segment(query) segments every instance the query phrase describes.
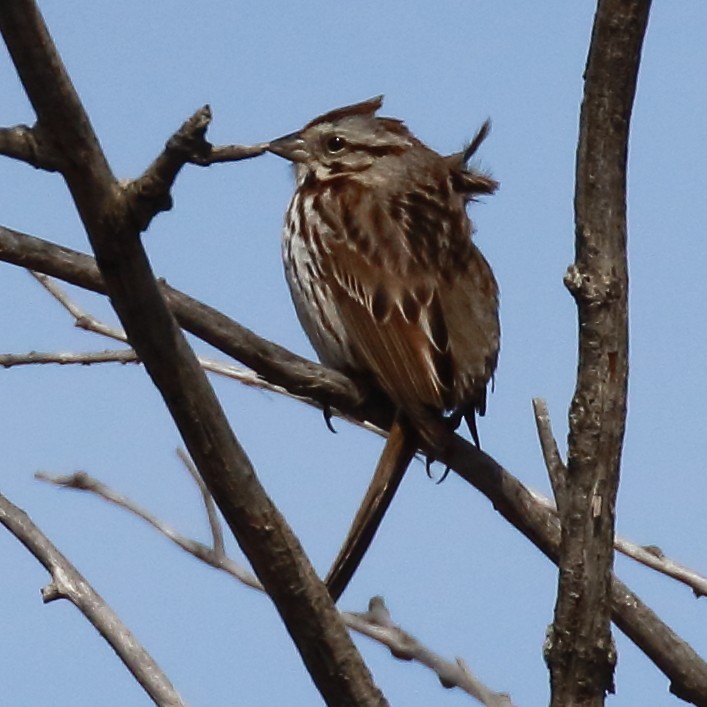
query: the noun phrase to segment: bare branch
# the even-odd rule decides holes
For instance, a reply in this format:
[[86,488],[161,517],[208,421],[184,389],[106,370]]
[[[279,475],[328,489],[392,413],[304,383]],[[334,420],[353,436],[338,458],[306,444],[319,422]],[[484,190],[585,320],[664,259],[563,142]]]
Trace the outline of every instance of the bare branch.
[[[531,492],[487,454],[456,435],[443,453],[437,455],[438,459],[487,496],[499,512],[553,561],[557,564],[560,544],[560,528],[555,513],[537,503]],[[612,575],[611,594],[611,613],[614,623],[671,679],[671,691],[697,705],[707,703],[707,665],[693,649],[670,629],[665,623],[616,577]]]
[[18,125],[10,128],[0,128],[0,154],[26,163],[36,168],[51,172],[57,171],[60,169],[56,153],[47,146],[42,139],[41,132],[37,128],[33,128],[26,125]]
[[[657,546],[642,546],[617,535],[614,544],[615,550],[628,557],[644,565],[689,587],[697,597],[707,596],[707,577],[669,558]],[[530,491],[535,501],[555,513],[556,505],[551,499],[535,491]]]
[[90,492],[110,503],[126,510],[140,518],[183,550],[215,568],[225,570],[245,585],[262,591],[262,586],[255,576],[225,556],[222,548],[210,547],[179,533],[168,524],[141,507],[136,503],[84,472],[79,472],[64,476],[56,476],[37,471],[34,478],[62,487]]
[[[123,363],[140,361],[134,352],[120,350],[111,357],[111,352],[74,354],[70,353],[46,353],[12,354],[0,355],[0,364],[6,367],[42,363],[81,364],[117,362]],[[65,308],[74,319],[75,326],[125,343],[127,338],[123,330],[109,326],[97,319],[74,302],[52,278],[44,274],[29,270],[31,275]],[[204,357],[198,357],[198,361],[204,370],[239,382],[250,387],[276,393],[321,409],[322,405],[311,398],[293,394],[281,386],[275,385],[257,374],[241,367]],[[333,414],[342,417],[357,425],[382,434],[379,428],[347,416],[336,410],[329,410]]]
[[29,551],[45,568],[51,575],[52,581],[42,592],[45,603],[61,598],[67,599],[76,606],[110,645],[124,664],[155,703],[165,707],[177,707],[185,704],[154,660],[144,649],[125,625],[87,581],[36,526],[25,512],[0,495],[0,521]]
[[182,167],[188,163],[205,166],[219,162],[233,162],[251,158],[263,154],[267,148],[267,144],[251,146],[232,145],[221,147],[214,147],[204,138],[212,117],[211,110],[208,104],[195,112],[167,142],[163,151],[140,177],[124,186],[126,196],[130,202],[135,217],[140,225],[140,229],[144,230],[157,213],[171,209],[172,205],[171,189]]
[[[41,472],[34,474],[37,479],[65,488],[89,492],[139,517],[183,550],[208,565],[229,575],[245,585],[259,591],[265,591],[257,578],[225,554],[220,524],[214,510],[213,502],[191,462],[182,450],[178,450],[178,455],[192,475],[202,493],[205,503],[213,509],[209,514],[213,543],[211,547],[183,535],[129,499],[84,472],[78,472],[65,476],[56,476]],[[373,598],[366,613],[342,612],[341,617],[348,627],[388,647],[393,655],[400,660],[415,661],[432,669],[445,687],[457,687],[480,700],[483,704],[495,707],[512,707],[507,696],[492,692],[476,679],[462,660],[449,661],[427,648],[405,631],[391,621],[387,609],[380,598]]]
[[[566,473],[566,468],[560,456],[556,441],[553,435],[549,413],[546,402],[539,398],[534,398],[532,402],[534,414],[543,456],[553,490],[556,499],[565,493],[566,487],[565,479]],[[558,498],[558,505],[561,503]]]
[[[707,578],[692,570],[666,557],[660,549],[654,546],[640,546],[617,535],[614,541],[615,550],[661,573],[689,586],[697,596],[707,596]],[[532,401],[545,464],[556,495],[563,490],[566,468],[560,457],[552,431],[550,418],[545,401],[537,398]],[[535,499],[555,513],[557,507],[546,497],[536,492],[532,492]]]
[[68,312],[75,319],[75,326],[82,329],[96,333],[121,342],[127,343],[127,337],[123,330],[106,325],[87,313],[70,299],[66,293],[59,286],[54,279],[42,273],[29,270],[30,275],[38,281]]
[[244,146],[235,144],[219,146],[209,144],[209,151],[207,157],[197,156],[190,160],[193,164],[202,165],[208,165],[239,161],[261,155],[267,150],[268,143],[261,143],[251,146]]
[[[49,364],[86,366],[95,364],[116,363],[123,364],[134,363],[139,364],[140,360],[132,349],[82,352],[40,352],[34,351],[18,354],[0,354],[0,367],[7,368],[28,365],[44,365]],[[198,356],[199,363],[204,370],[236,381],[244,385],[266,392],[275,393],[322,410],[322,405],[313,399],[292,394],[280,386],[274,385],[254,372],[238,366]],[[337,416],[365,429],[383,435],[383,431],[370,423],[354,419],[338,411],[331,411]]]
[[[645,548],[617,536],[615,547],[618,551],[656,570],[690,586],[698,597],[707,594],[707,580],[698,573],[665,557],[662,552],[653,547]],[[19,355],[0,355],[0,365],[9,366],[30,363],[59,363],[132,362],[137,360],[133,351],[103,352],[79,354],[44,354],[35,352]],[[546,403],[537,397],[533,402],[534,413],[545,464],[551,477],[563,482],[566,469],[557,448]],[[73,302],[48,276],[32,272],[33,276],[66,308],[83,328],[123,341],[126,337],[122,331],[111,328],[97,320]],[[321,407],[315,400],[292,395],[282,387],[272,385],[252,371],[208,359],[198,358],[205,369],[250,385],[293,398],[314,406]],[[213,502],[199,477],[194,477],[195,470],[193,464],[184,451],[179,449],[178,454],[205,496],[205,503],[213,509]],[[554,512],[557,508],[549,499],[533,491],[533,498]],[[381,429],[348,417],[350,421],[382,434]],[[213,518],[210,514],[210,524],[220,529],[220,524],[213,524]],[[335,412],[343,417],[343,413]]]
[[707,596],[707,578],[691,569],[669,558],[656,546],[641,546],[618,536],[615,541],[616,550],[644,565],[689,586],[697,597]]
[[212,536],[212,545],[215,552],[221,555],[225,555],[225,550],[224,539],[216,507],[210,494],[208,489],[199,475],[198,471],[186,452],[182,448],[177,448],[177,454],[192,478],[199,488],[206,511]]
[[51,364],[68,365],[88,365],[102,363],[138,363],[139,361],[133,350],[105,350],[96,352],[71,353],[73,352],[61,353],[31,352],[24,354],[0,354],[0,366],[6,368],[24,365]]
[[306,557],[302,547],[262,487],[247,456],[230,427],[215,394],[159,290],[139,236],[145,224],[145,210],[137,209],[129,193],[116,181],[84,109],[59,56],[34,0],[16,0],[0,4],[0,28],[10,54],[48,143],[62,155],[61,172],[84,225],[112,303],[132,345],[163,398],[196,465],[235,536],[267,590],[290,633],[318,689],[329,704],[381,705],[386,704],[345,628],[325,588]]
[[[644,547],[617,536],[615,542],[615,550],[661,573],[689,586],[697,596],[707,596],[707,579],[695,571],[668,558],[656,546]],[[0,366],[9,367],[16,365],[51,363],[84,365],[94,363],[115,362],[124,363],[139,362],[133,350],[81,353],[44,353],[12,354],[0,355]],[[549,474],[563,483],[566,468],[560,456],[552,430],[551,422],[545,401],[537,397],[533,402],[534,413],[544,459]],[[253,372],[233,365],[199,357],[199,361],[205,370],[236,380],[244,384],[295,399],[321,409],[321,405],[316,400],[293,395],[280,386],[275,386]],[[46,288],[71,314],[83,328],[123,341],[126,337],[122,331],[108,327],[74,303],[62,289],[49,277],[38,273],[32,273]],[[215,538],[223,547],[223,537],[213,501],[185,451],[178,448],[177,453],[202,493],[210,525]],[[379,434],[385,434],[380,428],[350,417],[339,411],[333,412],[352,423]],[[541,494],[531,490],[534,500],[556,513],[556,505]]]
[[251,146],[236,145],[214,146],[206,140],[206,131],[212,119],[210,106],[205,105],[194,113],[167,142],[163,152],[140,179],[154,175],[162,175],[162,180],[172,185],[176,172],[170,180],[163,178],[174,171],[177,165],[181,166],[184,161],[201,166],[206,166],[217,163],[234,162],[252,158],[262,154],[268,149],[268,143],[263,143]]
[[394,624],[382,597],[378,596],[372,598],[369,603],[369,611],[362,613],[345,613],[344,617],[348,625],[355,630],[376,640],[389,648],[393,656],[399,659],[418,662],[432,669],[438,676],[441,684],[447,688],[458,687],[488,707],[512,707],[512,702],[507,694],[494,692],[478,680],[461,658],[451,661],[445,659],[425,646],[411,634]]
[[[281,386],[295,396],[306,397],[319,401],[321,406],[331,409],[356,409],[364,400],[365,394],[346,376],[301,357],[276,344],[266,340],[209,306],[192,298],[161,281],[160,288],[176,318],[182,327],[229,356],[240,361],[274,385]],[[0,260],[47,274],[79,287],[102,294],[107,293],[94,259],[90,256],[11,229],[0,226]],[[383,419],[392,419],[392,411],[388,410]],[[379,401],[378,407],[385,411],[385,405]]]

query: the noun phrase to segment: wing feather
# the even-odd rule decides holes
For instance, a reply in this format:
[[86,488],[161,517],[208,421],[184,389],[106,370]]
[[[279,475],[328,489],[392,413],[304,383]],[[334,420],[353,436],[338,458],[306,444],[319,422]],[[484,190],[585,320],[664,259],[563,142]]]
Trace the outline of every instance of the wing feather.
[[[430,323],[431,307],[415,295],[420,292],[434,292],[431,283],[405,282],[369,262],[342,242],[332,247],[333,276],[339,290],[335,297],[343,326],[350,334],[350,340],[363,367],[372,371],[380,384],[393,400],[407,410],[412,411],[424,405],[444,410],[450,391],[450,377],[447,372],[451,365],[449,348],[440,347],[440,335],[436,342],[431,332],[444,328],[444,322]],[[418,275],[418,279],[427,279]]]
[[[486,385],[495,367],[499,341],[496,283],[486,261],[470,240],[468,220],[455,220],[447,213],[435,213],[436,219],[408,195],[396,195],[384,200],[382,195],[346,182],[331,187],[319,205],[327,209],[326,226],[333,227],[331,237],[325,238],[327,257],[322,262],[346,339],[362,370],[373,372],[379,384],[399,407],[411,414],[427,406],[438,410],[483,409]],[[357,213],[355,230],[346,226]]]

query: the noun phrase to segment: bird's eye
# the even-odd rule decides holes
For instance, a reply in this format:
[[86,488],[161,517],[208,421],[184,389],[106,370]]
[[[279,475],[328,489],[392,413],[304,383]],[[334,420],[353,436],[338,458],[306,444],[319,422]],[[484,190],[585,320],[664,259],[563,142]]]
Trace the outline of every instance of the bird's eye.
[[340,136],[336,135],[327,139],[325,146],[328,152],[333,153],[339,152],[345,148],[346,144],[346,140]]

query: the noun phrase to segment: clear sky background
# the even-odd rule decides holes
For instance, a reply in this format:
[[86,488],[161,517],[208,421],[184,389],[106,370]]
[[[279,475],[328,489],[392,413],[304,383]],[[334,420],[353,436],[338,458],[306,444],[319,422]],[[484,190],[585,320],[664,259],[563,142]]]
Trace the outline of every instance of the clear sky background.
[[[41,2],[48,23],[117,176],[138,176],[184,119],[205,102],[213,106],[212,142],[254,143],[292,131],[322,111],[384,93],[384,115],[402,118],[420,138],[443,153],[458,150],[489,115],[494,129],[480,152],[480,163],[502,182],[499,194],[471,207],[479,244],[495,271],[502,291],[502,349],[496,384],[480,433],[485,448],[532,489],[550,491],[532,422],[531,397],[546,397],[562,451],[576,367],[576,312],[561,279],[573,256],[573,179],[579,105],[594,8],[593,2],[322,2],[63,2]],[[82,468],[143,504],[187,534],[209,539],[199,497],[172,450],[181,442],[161,400],[140,367],[110,366],[0,369],[1,492],[25,509],[119,613],[193,706],[317,705],[321,701],[269,600],[202,565],[132,517],[89,496],[57,490],[32,479],[36,469],[65,474]],[[707,485],[706,280],[706,4],[696,0],[654,3],[633,117],[629,176],[631,370],[629,412],[618,512],[619,532],[641,544],[656,544],[676,559],[707,573]],[[536,549],[496,514],[487,500],[453,475],[437,487],[418,462],[412,467],[369,554],[340,603],[343,609],[364,610],[371,595],[383,594],[394,620],[449,659],[460,655],[489,687],[510,693],[518,706],[546,705],[549,692],[541,645],[555,605],[556,570]],[[157,274],[296,353],[313,356],[291,307],[280,264],[280,227],[293,182],[286,162],[269,155],[243,164],[185,169],[174,190],[175,208],[155,220],[144,239]],[[318,411],[223,380],[213,380],[230,419],[267,488],[321,572],[326,572],[365,488],[382,445],[381,439],[339,421],[337,435],[329,434]],[[48,575],[12,536],[0,531],[0,680],[3,705],[69,707],[148,705],[148,699],[88,623],[66,601],[42,606],[39,593]],[[4,264],[0,268],[0,348],[1,352],[102,350],[112,343],[73,328],[71,320],[25,272]],[[88,244],[61,179],[3,158],[0,162],[0,223],[85,251]],[[616,573],[703,655],[707,655],[707,608],[688,589],[619,557]],[[444,691],[428,669],[395,660],[379,644],[356,638],[376,680],[393,705],[450,707],[475,703],[458,690]],[[673,705],[666,679],[619,631],[615,706]],[[0,124],[32,123],[34,117],[3,47],[0,51]],[[76,301],[110,322],[116,321],[104,299],[73,290]]]

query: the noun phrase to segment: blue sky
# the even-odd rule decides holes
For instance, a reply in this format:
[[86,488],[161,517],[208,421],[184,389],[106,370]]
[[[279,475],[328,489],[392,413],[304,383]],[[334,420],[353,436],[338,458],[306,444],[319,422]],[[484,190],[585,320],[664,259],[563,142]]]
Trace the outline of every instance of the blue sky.
[[[531,397],[546,397],[562,450],[576,366],[576,315],[561,278],[573,257],[572,195],[578,112],[594,3],[371,2],[205,3],[127,0],[123,3],[43,2],[42,9],[117,176],[138,176],[181,122],[205,102],[213,106],[212,142],[256,142],[290,132],[324,110],[384,93],[383,114],[403,118],[420,138],[443,153],[459,149],[489,115],[494,127],[479,160],[502,184],[498,194],[471,207],[479,245],[493,266],[501,288],[503,340],[495,391],[479,430],[485,448],[529,487],[549,492],[532,419]],[[183,555],[135,519],[88,496],[55,490],[32,479],[37,469],[63,474],[82,468],[142,503],[189,535],[209,538],[198,495],[174,454],[179,438],[158,395],[138,367],[26,368],[0,371],[3,467],[0,491],[22,506],[122,616],[192,705],[315,705],[320,700],[269,601]],[[644,51],[630,147],[629,206],[631,365],[629,413],[618,513],[619,532],[641,544],[653,544],[697,570],[707,571],[704,461],[707,457],[705,226],[707,215],[704,137],[707,121],[704,87],[707,5],[655,2]],[[343,609],[364,610],[370,596],[384,594],[393,619],[448,658],[460,655],[491,688],[510,692],[518,706],[544,704],[549,692],[541,645],[553,612],[556,576],[549,561],[498,516],[484,498],[453,476],[438,487],[414,464],[368,556],[339,604]],[[175,208],[155,220],[144,239],[156,273],[294,352],[313,355],[293,313],[280,264],[280,227],[293,182],[286,163],[269,155],[244,164],[185,169],[174,190]],[[329,566],[372,472],[382,441],[341,421],[332,436],[314,409],[222,380],[213,380],[232,423],[268,490],[322,573]],[[148,700],[90,626],[65,601],[43,607],[38,593],[47,575],[11,536],[0,532],[0,680],[7,705],[148,705]],[[112,344],[73,328],[69,317],[21,270],[2,265],[1,352],[102,350]],[[60,178],[3,159],[0,163],[1,224],[86,251],[86,239]],[[707,652],[704,607],[683,587],[619,557],[616,573],[704,656]],[[379,644],[356,639],[376,679],[394,706],[473,705],[460,691],[445,691],[425,668],[396,661]],[[617,631],[619,659],[613,705],[675,705],[664,676]],[[34,121],[4,48],[0,50],[0,124]],[[77,302],[111,323],[116,319],[103,299],[71,289]]]

